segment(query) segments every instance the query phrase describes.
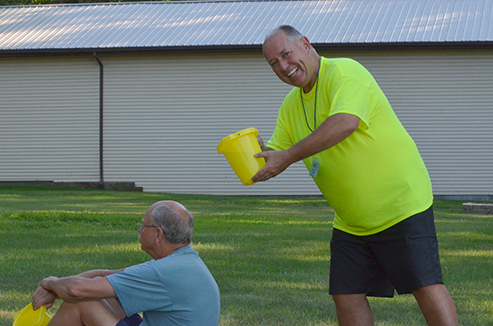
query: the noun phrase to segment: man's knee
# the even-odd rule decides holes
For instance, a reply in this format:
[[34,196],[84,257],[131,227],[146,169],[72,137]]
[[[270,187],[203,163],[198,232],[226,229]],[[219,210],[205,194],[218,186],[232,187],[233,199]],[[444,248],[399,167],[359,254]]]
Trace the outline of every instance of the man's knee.
[[86,301],[74,303],[63,302],[56,314],[60,318],[69,318],[73,320],[76,325],[75,320],[79,320],[81,324],[91,326],[113,326],[117,324],[122,317],[104,300],[98,301]]
[[440,283],[416,289],[413,293],[423,314],[429,325],[458,325],[457,315],[455,305],[451,296],[444,284]]
[[370,309],[368,301],[365,294],[345,294],[341,295],[333,295],[332,297],[335,303],[338,313],[352,313],[352,311],[359,311],[366,310]]
[[412,292],[415,297],[418,301],[435,300],[438,298],[444,297],[448,298],[450,295],[445,285],[441,283],[431,285],[422,287],[417,289]]
[[339,325],[343,326],[350,325],[373,325],[374,321],[372,312],[365,294],[345,294],[341,295],[332,295],[333,299],[336,305],[336,311]]

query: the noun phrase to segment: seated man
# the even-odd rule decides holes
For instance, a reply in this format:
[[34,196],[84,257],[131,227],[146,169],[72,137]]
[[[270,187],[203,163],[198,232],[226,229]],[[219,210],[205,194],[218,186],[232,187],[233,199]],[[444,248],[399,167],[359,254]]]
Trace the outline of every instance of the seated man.
[[194,249],[189,246],[192,236],[194,219],[184,206],[174,201],[160,201],[150,206],[138,227],[140,247],[151,256],[153,260],[120,270],[96,270],[65,278],[49,277],[42,280],[33,296],[33,306],[36,310],[44,304],[49,309],[58,297],[64,301],[50,323],[51,326],[136,326],[143,325],[148,326],[181,325],[214,326],[219,325],[220,307],[220,297],[218,287],[213,277]]

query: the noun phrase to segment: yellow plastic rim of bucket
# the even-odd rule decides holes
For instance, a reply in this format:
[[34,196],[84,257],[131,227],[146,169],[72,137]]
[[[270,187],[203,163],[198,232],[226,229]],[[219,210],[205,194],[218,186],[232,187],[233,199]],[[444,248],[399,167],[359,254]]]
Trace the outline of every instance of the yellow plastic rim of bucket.
[[15,315],[14,320],[13,326],[47,326],[51,318],[46,312],[46,306],[41,306],[38,310],[34,311],[31,302],[21,310]]
[[256,137],[258,133],[257,129],[253,128],[248,128],[230,135],[224,138],[217,147],[218,154],[224,154],[236,174],[240,180],[246,187],[255,184],[250,180],[256,172],[265,165],[265,160],[262,158],[255,158],[254,154],[261,152],[261,150]]
[[230,135],[222,139],[220,143],[218,144],[217,148],[218,154],[224,154],[223,150],[226,143],[235,139],[241,137],[250,133],[254,133],[255,137],[259,134],[257,129],[253,128],[247,128]]

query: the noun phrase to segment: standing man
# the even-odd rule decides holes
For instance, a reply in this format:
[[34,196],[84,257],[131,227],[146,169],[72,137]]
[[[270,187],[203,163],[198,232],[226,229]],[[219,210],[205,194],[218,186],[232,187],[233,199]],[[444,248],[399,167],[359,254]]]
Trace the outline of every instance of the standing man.
[[334,227],[331,244],[330,293],[335,301],[339,324],[353,326],[374,325],[373,315],[366,296],[392,297],[395,289],[400,294],[413,293],[429,325],[458,326],[455,306],[442,278],[432,206],[433,199],[431,183],[427,170],[415,144],[394,113],[387,99],[369,72],[354,60],[344,58],[330,59],[319,56],[308,40],[293,27],[284,25],[271,32],[263,43],[263,54],[273,70],[282,81],[295,87],[286,97],[279,111],[275,130],[266,147],[259,138],[263,151],[255,156],[265,158],[267,163],[251,180],[255,182],[267,180],[279,174],[296,161],[303,160],[315,182],[335,212]]
[[[138,227],[140,247],[154,259],[150,261],[120,270],[96,270],[65,278],[49,277],[42,280],[33,296],[33,306],[35,310],[45,304],[49,309],[58,297],[64,301],[51,321],[49,326],[169,326],[218,326],[220,316],[220,297],[218,287],[213,277],[195,250],[190,247],[194,221],[193,216],[179,203],[172,201],[160,201],[150,206]],[[142,313],[143,319],[137,314]]]

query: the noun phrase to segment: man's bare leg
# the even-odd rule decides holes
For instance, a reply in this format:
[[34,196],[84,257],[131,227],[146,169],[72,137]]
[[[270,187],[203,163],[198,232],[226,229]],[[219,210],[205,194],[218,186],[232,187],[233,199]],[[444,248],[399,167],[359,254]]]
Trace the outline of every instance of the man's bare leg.
[[348,295],[344,294],[345,295],[333,295],[333,299],[336,305],[336,310],[337,314],[338,322],[340,326],[374,326],[374,320],[372,312],[369,304],[365,294],[352,294]]
[[429,286],[423,287],[414,291],[412,291],[424,316],[429,326],[458,326],[458,319],[455,305],[450,294],[444,284],[436,284]]
[[91,301],[75,303],[71,303],[63,302],[55,315],[50,322],[48,326],[115,326],[119,320],[125,317],[123,310],[114,299],[109,299],[108,301],[104,300],[98,301]]

